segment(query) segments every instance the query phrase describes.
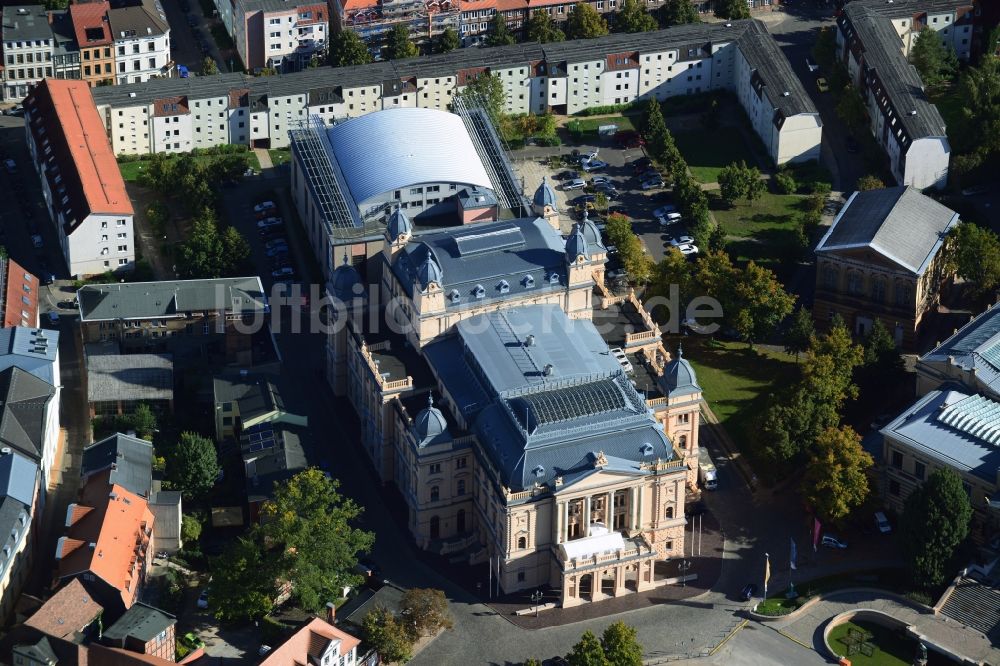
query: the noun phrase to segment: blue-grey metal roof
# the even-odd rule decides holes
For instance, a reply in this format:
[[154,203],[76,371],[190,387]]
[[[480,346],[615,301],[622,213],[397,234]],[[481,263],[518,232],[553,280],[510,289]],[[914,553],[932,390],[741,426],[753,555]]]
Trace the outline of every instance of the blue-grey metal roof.
[[36,475],[38,467],[34,462],[16,452],[0,455],[0,496],[9,497],[28,507],[33,504]]
[[427,183],[458,183],[492,189],[491,183],[460,117],[452,113],[426,108],[408,108],[377,111],[338,124],[328,130],[329,141],[354,200],[358,205],[378,195]]
[[131,607],[113,624],[102,632],[102,638],[113,643],[115,647],[125,647],[125,641],[130,638],[146,643],[153,640],[160,634],[176,624],[176,617],[156,608],[143,603],[138,602]]
[[854,193],[837,216],[830,229],[816,248],[816,253],[870,248],[908,271],[918,275],[922,274],[943,244],[947,232],[958,223],[958,214],[912,187],[902,186]]
[[78,291],[79,306],[81,321],[104,321],[122,319],[181,318],[187,313],[222,310],[228,313],[243,313],[266,312],[268,307],[265,293],[259,276],[245,277],[86,285]]
[[38,479],[38,465],[15,452],[0,454],[0,534],[4,535],[0,541],[0,578],[8,575],[7,569],[17,556],[19,545],[26,537],[30,525],[34,502],[35,490]]
[[85,448],[83,452],[81,467],[81,476],[88,477],[108,469],[111,470],[109,483],[119,485],[141,497],[149,498],[152,484],[152,470],[153,448],[151,442],[120,433],[116,433]]
[[1000,308],[992,307],[984,312],[961,328],[945,341],[919,359],[919,363],[953,363],[958,367],[969,370],[975,370],[976,381],[989,388],[996,394],[1000,394]]
[[629,461],[625,466],[638,472],[640,462],[673,458],[672,446],[640,395],[589,320],[570,320],[557,305],[532,305],[473,316],[456,325],[456,335],[428,345],[424,351],[432,368],[501,475],[500,482],[515,491],[562,477],[565,484],[594,470],[595,455],[601,451],[610,459]]
[[677,351],[673,358],[666,366],[660,382],[665,393],[668,397],[677,397],[685,395],[691,395],[702,392],[702,388],[698,385],[695,371],[689,362],[683,358],[682,347],[678,345]]
[[441,271],[441,288],[445,291],[445,308],[452,309],[481,305],[485,302],[514,298],[518,294],[563,290],[566,284],[565,241],[545,220],[527,218],[454,228],[420,236],[419,240],[408,243],[393,261],[392,269],[406,293],[412,297],[414,281],[419,281],[421,290],[428,286],[417,278],[429,252]]
[[931,391],[880,431],[891,440],[899,440],[930,458],[961,472],[969,472],[993,484],[997,482],[997,472],[1000,467],[1000,404],[985,397],[949,388]]
[[59,331],[18,326],[0,329],[0,370],[4,370],[12,366],[16,366],[55,386],[55,364],[58,353]]
[[43,457],[47,409],[58,409],[58,405],[49,405],[55,394],[55,389],[52,385],[13,365],[0,373],[0,445],[13,448],[39,463]]

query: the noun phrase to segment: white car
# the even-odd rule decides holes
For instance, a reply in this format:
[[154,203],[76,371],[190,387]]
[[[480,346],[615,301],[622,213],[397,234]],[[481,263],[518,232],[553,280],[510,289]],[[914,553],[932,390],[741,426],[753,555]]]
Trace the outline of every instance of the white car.
[[614,280],[627,277],[627,272],[623,269],[612,269],[608,270],[606,274],[608,279]]
[[842,550],[848,548],[848,544],[846,542],[842,541],[836,537],[830,535],[822,536],[821,544],[825,547]]
[[33,246],[37,249],[43,247],[43,240],[40,234],[32,234],[31,238]]
[[694,243],[694,239],[690,236],[680,236],[678,237],[668,237],[667,241],[670,245],[674,247],[678,247],[682,245],[691,245]]
[[254,213],[262,213],[276,208],[275,202],[270,201],[264,201],[254,207]]
[[682,217],[680,213],[672,212],[665,215],[655,216],[661,226],[665,227],[670,225],[681,221]]
[[677,207],[672,204],[667,204],[660,207],[653,211],[654,218],[664,217],[671,213],[677,213]]
[[282,218],[274,217],[270,217],[264,219],[257,222],[258,229],[264,229],[281,226],[283,222]]
[[564,191],[582,189],[586,186],[586,182],[582,179],[578,178],[566,182],[563,186]]
[[652,179],[641,182],[641,189],[646,190],[655,189],[664,187],[664,182],[660,179]]
[[595,171],[606,168],[609,164],[599,159],[591,159],[587,161],[582,163],[582,167],[585,171],[590,172]]
[[202,591],[197,600],[196,604],[198,609],[208,609],[209,605],[208,603],[210,588],[207,588]]
[[875,522],[876,527],[880,533],[886,534],[891,532],[892,528],[884,512],[879,511],[874,514]]
[[635,371],[631,363],[628,359],[624,351],[620,348],[613,348],[609,350],[627,374],[631,374]]
[[611,182],[609,178],[605,176],[596,176],[591,180],[591,184],[596,187],[603,184],[610,184]]
[[272,272],[272,277],[276,278],[293,277],[295,273],[293,268],[286,266],[273,271]]
[[695,255],[699,253],[698,247],[692,244],[683,244],[675,247],[685,256],[690,256]]

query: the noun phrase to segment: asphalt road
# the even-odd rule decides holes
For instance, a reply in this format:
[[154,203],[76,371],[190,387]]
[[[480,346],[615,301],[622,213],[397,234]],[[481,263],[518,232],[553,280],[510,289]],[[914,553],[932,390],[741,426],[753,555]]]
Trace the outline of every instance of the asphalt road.
[[[189,0],[188,14],[182,10],[180,0],[162,3],[171,29],[171,54],[176,64],[186,66],[194,74],[200,74],[205,56],[199,43],[196,33],[201,35],[203,40],[207,42],[210,48],[209,53],[215,61],[220,71],[228,71],[228,65],[224,64],[223,60],[209,30],[209,20],[202,15],[199,0]],[[198,22],[193,28],[188,22],[187,16],[193,16]]]

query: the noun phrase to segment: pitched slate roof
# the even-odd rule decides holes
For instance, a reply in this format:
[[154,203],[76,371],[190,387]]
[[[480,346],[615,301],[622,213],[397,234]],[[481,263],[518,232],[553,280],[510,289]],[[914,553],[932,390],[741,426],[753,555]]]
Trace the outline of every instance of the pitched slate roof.
[[[34,512],[35,494],[39,477],[39,470],[37,465],[18,453],[12,451],[5,454],[0,453],[0,536],[0,547],[0,576],[4,577],[8,576],[8,568],[19,555],[19,546],[28,536]],[[26,547],[33,547],[29,542]]]
[[[470,228],[454,228],[421,236],[419,240],[409,242],[393,261],[392,270],[406,293],[412,297],[414,281],[419,284],[418,289],[427,288],[417,279],[429,253],[440,269],[446,308],[453,309],[481,305],[486,302],[511,298],[518,294],[546,292],[565,289],[566,275],[563,239],[548,223],[539,218],[527,218],[486,224],[477,224]],[[482,297],[476,298],[477,287],[482,287]],[[457,301],[451,298],[452,291],[457,295]],[[502,283],[506,283],[507,291],[503,291]]]
[[16,366],[49,383],[55,385],[56,363],[58,352],[59,331],[18,326],[0,329],[0,369]]
[[52,40],[52,31],[49,25],[47,13],[41,4],[26,4],[22,5],[10,5],[2,8],[2,41],[30,40]]
[[997,482],[997,472],[1000,467],[1000,403],[981,396],[950,388],[929,392],[881,430],[883,436],[899,440],[920,451],[922,455],[961,472],[971,473],[993,484]]
[[177,622],[176,617],[152,606],[140,602],[135,604],[130,608],[113,624],[104,630],[102,636],[104,640],[120,644],[119,647],[124,647],[124,643],[129,637],[144,643],[151,641],[162,632],[167,630]]
[[250,313],[267,310],[267,300],[259,277],[248,277],[86,285],[78,291],[80,315],[83,322],[123,319],[145,319],[182,317],[186,314],[219,310],[238,313]]
[[619,461],[621,470],[639,474],[641,462],[673,458],[673,449],[668,439],[590,321],[569,319],[557,305],[537,305],[513,308],[475,316],[458,323],[456,335],[427,346],[424,351],[431,366],[500,473],[500,482],[515,491],[562,477],[567,484],[593,473],[599,451],[610,461]]
[[128,38],[130,33],[134,38],[154,36],[166,34],[170,29],[165,16],[161,14],[152,0],[142,0],[140,4],[110,9],[108,13],[110,25],[116,39],[122,39],[122,32],[126,33],[124,38]]
[[771,121],[780,127],[785,118],[800,114],[819,114],[817,109],[776,42],[760,21],[747,21],[745,28],[736,41],[743,56],[754,71],[754,84],[762,88],[775,111],[775,116]]
[[942,343],[919,359],[919,363],[951,363],[960,368],[974,370],[976,381],[991,390],[995,395],[1000,396],[1000,306],[988,309],[959,329]]
[[142,497],[148,498],[152,487],[152,470],[153,448],[151,442],[120,433],[116,433],[85,448],[82,455],[81,472],[82,477],[88,477],[110,469],[109,483],[119,485]]
[[0,404],[3,408],[0,412],[0,445],[12,447],[36,463],[43,459],[46,407],[55,394],[55,387],[17,367],[10,367],[0,373]]
[[869,248],[897,264],[903,269],[918,275],[922,274],[943,244],[946,233],[958,223],[958,214],[915,189],[907,186],[881,189],[854,193],[837,216],[830,229],[816,248],[817,253],[864,248]]

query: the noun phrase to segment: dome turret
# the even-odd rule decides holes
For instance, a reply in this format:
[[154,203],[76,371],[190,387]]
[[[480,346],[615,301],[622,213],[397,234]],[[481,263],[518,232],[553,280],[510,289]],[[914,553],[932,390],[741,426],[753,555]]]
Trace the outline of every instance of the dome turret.
[[565,252],[567,263],[571,264],[575,264],[578,258],[582,256],[584,259],[589,260],[590,256],[588,251],[587,244],[582,231],[582,224],[576,224],[566,242]]
[[447,441],[450,437],[447,427],[447,422],[441,411],[433,406],[433,396],[428,393],[428,406],[419,413],[413,422],[413,431],[419,446]]
[[543,176],[543,180],[535,192],[533,198],[533,204],[538,207],[548,206],[552,208],[556,208],[556,194],[553,188],[548,184],[547,177]]
[[423,289],[426,289],[431,283],[435,283],[439,286],[443,286],[443,274],[441,269],[434,258],[432,253],[428,247],[425,259],[418,269],[418,279]]
[[678,345],[677,352],[673,359],[666,365],[663,375],[663,379],[668,397],[698,393],[703,389],[698,385],[696,374],[690,363],[683,358],[682,347]]
[[387,223],[386,234],[390,242],[396,242],[402,235],[412,236],[412,224],[405,212],[404,213],[398,205],[390,215]]
[[332,275],[330,285],[334,295],[342,301],[350,300],[363,294],[363,288],[358,289],[358,286],[364,286],[362,280],[358,272],[349,262],[346,252],[343,256],[342,264],[335,269]]

